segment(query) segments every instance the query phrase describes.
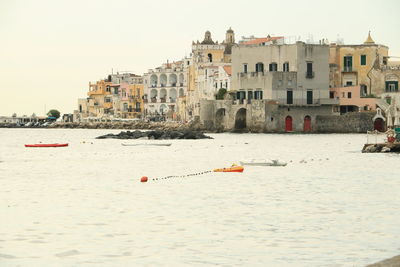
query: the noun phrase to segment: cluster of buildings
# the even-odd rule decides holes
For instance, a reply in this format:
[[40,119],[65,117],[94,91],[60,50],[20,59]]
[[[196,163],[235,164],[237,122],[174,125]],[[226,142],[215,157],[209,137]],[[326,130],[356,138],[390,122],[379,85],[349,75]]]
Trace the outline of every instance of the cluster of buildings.
[[287,38],[280,36],[258,38],[251,36],[236,42],[234,31],[228,28],[223,42],[213,41],[210,31],[206,32],[202,41],[193,41],[190,57],[185,57],[178,61],[168,62],[141,75],[129,73],[113,73],[104,79],[89,84],[87,98],[78,99],[78,109],[74,114],[74,120],[83,121],[133,120],[141,119],[157,121],[162,120],[172,120],[184,122],[196,121],[208,128],[230,130],[246,128],[258,131],[314,131],[319,116],[338,116],[350,112],[369,112],[378,110],[373,122],[376,129],[384,128],[387,123],[385,112],[398,109],[395,103],[400,103],[399,94],[400,63],[390,59],[388,46],[375,43],[369,33],[364,43],[353,45],[346,45],[340,40],[333,43],[323,39],[316,42],[309,41],[303,42],[295,38]]

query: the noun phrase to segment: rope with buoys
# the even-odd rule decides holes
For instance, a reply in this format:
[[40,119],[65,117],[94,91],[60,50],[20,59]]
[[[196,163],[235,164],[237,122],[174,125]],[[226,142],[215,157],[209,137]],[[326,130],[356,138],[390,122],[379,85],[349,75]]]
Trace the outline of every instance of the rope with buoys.
[[[212,170],[214,171],[209,170],[200,172],[182,175],[176,175],[161,177],[153,178],[150,180],[154,181],[165,180],[173,178],[184,178],[192,176],[196,176],[208,173],[215,172],[243,172],[244,168],[242,166],[238,166],[234,164],[230,167],[228,168],[216,169]],[[140,182],[146,182],[150,179],[146,176],[142,176],[144,177],[141,177]]]
[[[183,175],[174,175],[162,177],[153,178],[150,180],[154,181],[163,180],[174,178],[183,178],[187,177],[200,175],[212,172],[212,171],[207,170],[209,171],[204,171],[196,173],[187,174]],[[146,176],[142,176],[140,180],[142,182],[146,182],[150,179]]]

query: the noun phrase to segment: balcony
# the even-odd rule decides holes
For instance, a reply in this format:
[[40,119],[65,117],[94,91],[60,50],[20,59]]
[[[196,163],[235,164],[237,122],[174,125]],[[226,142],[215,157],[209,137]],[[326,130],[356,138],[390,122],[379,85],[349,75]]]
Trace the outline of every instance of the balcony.
[[183,86],[183,83],[182,82],[178,85]]
[[161,87],[165,87],[167,85],[163,83],[160,84]]
[[314,71],[307,71],[305,75],[305,76],[307,79],[311,79],[315,77],[315,75]]
[[176,87],[177,82],[176,84],[176,82],[172,83],[171,84],[172,87]]
[[103,104],[103,108],[106,109],[111,109],[113,106],[112,102],[107,102]]
[[162,103],[166,103],[166,98],[164,97],[165,98],[160,98],[160,102]]
[[157,98],[156,97],[152,97],[154,98],[151,98],[151,103],[156,103],[157,102]]
[[342,72],[357,72],[356,69],[355,69],[351,66],[344,66],[342,70]]

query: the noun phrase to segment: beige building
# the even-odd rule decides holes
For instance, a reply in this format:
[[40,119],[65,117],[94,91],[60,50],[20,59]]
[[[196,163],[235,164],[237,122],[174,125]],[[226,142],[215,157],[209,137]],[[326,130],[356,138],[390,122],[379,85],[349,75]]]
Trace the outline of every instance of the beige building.
[[[200,115],[200,100],[211,99],[215,99],[215,86],[215,78],[221,67],[230,66],[232,51],[233,47],[236,46],[234,32],[231,28],[226,31],[225,40],[221,43],[212,40],[211,33],[207,31],[202,42],[197,41],[192,43],[192,62],[189,68],[189,73],[188,96],[186,105],[187,115],[189,119],[193,118]],[[230,76],[226,76],[226,79],[230,78]],[[226,82],[230,85],[230,80]]]

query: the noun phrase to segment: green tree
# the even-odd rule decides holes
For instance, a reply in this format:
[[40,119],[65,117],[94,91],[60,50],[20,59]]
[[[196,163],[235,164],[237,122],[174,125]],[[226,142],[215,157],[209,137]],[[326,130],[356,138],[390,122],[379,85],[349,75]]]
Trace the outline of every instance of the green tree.
[[224,88],[220,88],[222,89],[219,89],[216,95],[216,99],[219,100],[223,100],[225,95],[227,92],[228,91]]
[[47,116],[51,117],[55,117],[57,120],[60,116],[60,112],[58,110],[52,109],[47,113]]

